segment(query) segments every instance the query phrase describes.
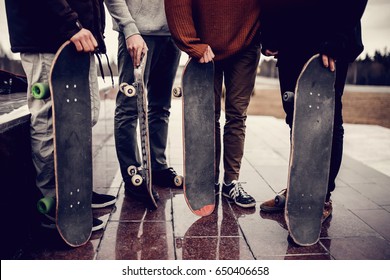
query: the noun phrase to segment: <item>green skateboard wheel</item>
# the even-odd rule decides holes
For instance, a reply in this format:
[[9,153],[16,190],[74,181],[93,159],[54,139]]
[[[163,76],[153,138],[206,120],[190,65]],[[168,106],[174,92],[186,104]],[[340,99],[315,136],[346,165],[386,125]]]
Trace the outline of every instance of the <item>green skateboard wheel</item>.
[[45,197],[41,199],[40,199],[37,204],[37,208],[39,212],[43,214],[47,214],[54,206],[55,208],[55,202],[54,198],[50,197]]
[[47,98],[50,94],[49,85],[46,83],[35,83],[32,87],[32,94],[34,98],[39,99],[43,99]]

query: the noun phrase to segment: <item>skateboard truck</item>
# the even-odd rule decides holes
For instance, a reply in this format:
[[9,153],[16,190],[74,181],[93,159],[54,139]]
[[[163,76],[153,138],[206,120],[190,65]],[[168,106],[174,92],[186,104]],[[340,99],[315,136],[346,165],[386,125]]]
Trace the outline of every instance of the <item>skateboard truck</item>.
[[135,96],[136,92],[135,86],[134,85],[130,85],[127,83],[121,83],[119,87],[121,92],[125,94],[126,96],[131,97]]
[[178,97],[178,98],[182,96],[182,88],[180,87],[175,87],[174,89],[173,87],[172,93],[174,97]]
[[136,166],[132,165],[128,167],[127,171],[128,173],[131,177],[131,182],[132,182],[134,186],[140,186],[142,184],[143,180],[142,176],[139,174],[138,174],[141,169],[142,171],[142,168],[137,168]]
[[293,102],[294,100],[294,94],[295,96],[294,92],[288,91],[287,91],[283,93],[283,100],[286,102]]
[[278,194],[275,197],[274,202],[275,200],[275,206],[280,207],[284,207],[286,198],[284,195]]

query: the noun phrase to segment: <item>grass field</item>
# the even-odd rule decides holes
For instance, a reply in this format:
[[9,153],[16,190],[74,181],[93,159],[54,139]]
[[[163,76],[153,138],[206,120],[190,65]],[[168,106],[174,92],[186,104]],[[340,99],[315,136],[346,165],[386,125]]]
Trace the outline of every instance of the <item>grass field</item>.
[[[347,86],[344,93],[343,100],[343,117],[345,123],[368,124],[378,125],[390,128],[390,87],[375,87]],[[267,79],[261,79],[257,81],[255,91],[250,103],[248,110],[248,115],[264,115],[273,116],[279,118],[283,118],[286,117],[282,108],[280,93],[278,85],[276,81],[272,81],[272,83]],[[263,80],[266,85],[261,85]]]

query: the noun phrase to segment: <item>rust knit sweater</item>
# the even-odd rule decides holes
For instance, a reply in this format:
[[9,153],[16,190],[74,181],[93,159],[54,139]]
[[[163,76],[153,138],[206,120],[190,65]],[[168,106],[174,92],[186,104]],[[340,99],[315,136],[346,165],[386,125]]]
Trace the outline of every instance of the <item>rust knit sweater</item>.
[[209,44],[215,55],[215,60],[221,60],[235,54],[251,44],[254,40],[258,38],[260,26],[259,18],[260,14],[260,0],[165,0],[165,7],[167,19],[171,34],[179,48],[191,57],[201,58]]

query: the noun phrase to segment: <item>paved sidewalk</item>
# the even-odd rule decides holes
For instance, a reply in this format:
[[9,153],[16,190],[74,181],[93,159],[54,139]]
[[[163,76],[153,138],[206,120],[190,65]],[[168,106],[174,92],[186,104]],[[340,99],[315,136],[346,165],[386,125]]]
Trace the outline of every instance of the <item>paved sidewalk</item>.
[[[150,212],[143,208],[142,204],[124,195],[123,186],[118,170],[113,133],[113,114],[115,103],[113,95],[108,92],[104,95],[100,121],[94,129],[94,184],[97,191],[118,195],[118,200],[114,208],[95,210],[94,214],[103,218],[107,223],[105,230],[93,234],[91,241],[85,246],[73,250],[61,245],[61,241],[51,238],[51,242],[41,234],[34,239],[34,245],[30,249],[29,256],[34,259],[169,259],[356,259],[390,259],[390,129],[366,125],[345,125],[345,153],[336,191],[333,196],[334,210],[333,216],[323,224],[320,243],[309,247],[298,247],[289,243],[287,239],[288,235],[282,214],[266,214],[259,211],[260,203],[270,198],[278,191],[286,186],[289,150],[289,131],[283,120],[262,116],[249,116],[247,123],[247,137],[240,181],[245,182],[244,188],[255,197],[258,205],[254,209],[243,209],[230,203],[225,199],[219,196],[217,208],[211,216],[199,218],[191,213],[186,204],[181,190],[158,189],[161,197],[158,210]],[[173,99],[167,153],[169,163],[182,174],[182,131],[181,100]]]

